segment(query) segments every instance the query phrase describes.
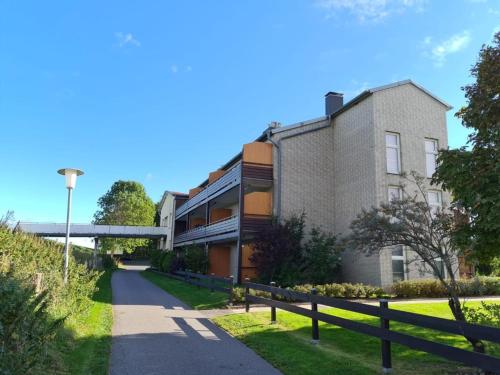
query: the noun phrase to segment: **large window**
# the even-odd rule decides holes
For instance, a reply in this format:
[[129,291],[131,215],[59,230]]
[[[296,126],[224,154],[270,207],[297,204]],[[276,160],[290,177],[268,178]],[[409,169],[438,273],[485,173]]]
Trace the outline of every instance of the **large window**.
[[438,151],[438,145],[437,140],[427,139],[425,141],[425,146],[426,168],[426,177],[431,178],[434,173],[436,169],[436,163]]
[[385,136],[386,144],[386,155],[387,173],[396,174],[400,174],[401,170],[400,155],[400,139],[399,134],[395,133],[391,133],[387,132]]
[[405,279],[404,252],[404,249],[402,245],[399,245],[392,248],[392,270],[393,282],[401,281]]
[[440,208],[441,210],[442,204],[441,191],[429,190],[427,193],[428,205],[429,203],[431,214],[435,215]]

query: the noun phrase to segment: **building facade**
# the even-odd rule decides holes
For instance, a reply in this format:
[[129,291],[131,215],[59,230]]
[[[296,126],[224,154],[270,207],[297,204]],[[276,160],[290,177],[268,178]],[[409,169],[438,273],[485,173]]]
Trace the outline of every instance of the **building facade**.
[[[244,145],[242,151],[219,170],[210,173],[207,180],[190,191],[188,200],[175,209],[173,248],[195,243],[206,246],[210,260],[211,272],[224,276],[233,275],[240,279],[255,276],[255,270],[248,258],[252,252],[252,238],[262,225],[268,225],[272,214],[282,219],[303,212],[307,215],[306,224],[338,235],[347,233],[351,222],[363,208],[369,208],[401,194],[402,172],[416,171],[423,176],[430,177],[434,171],[437,150],[447,146],[446,113],[451,107],[419,85],[407,80],[365,91],[344,105],[341,94],[330,92],[325,97],[326,116],[288,126],[273,123],[254,142]],[[386,286],[400,279],[411,279],[431,276],[418,261],[407,264],[412,255],[406,249],[397,247],[369,256],[347,253],[342,256],[343,280]],[[447,194],[430,186],[428,200],[437,206],[448,200]]]

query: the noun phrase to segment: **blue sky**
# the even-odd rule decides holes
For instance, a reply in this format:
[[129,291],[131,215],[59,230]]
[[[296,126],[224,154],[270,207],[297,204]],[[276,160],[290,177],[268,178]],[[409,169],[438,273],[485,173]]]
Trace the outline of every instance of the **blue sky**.
[[[460,87],[470,81],[469,70],[482,44],[491,41],[492,34],[500,25],[500,3],[491,1],[352,0],[172,1],[4,1],[0,6],[0,155],[2,162],[0,177],[0,215],[10,208],[18,220],[64,222],[66,199],[63,178],[55,173],[57,169],[68,166],[81,168],[87,173],[78,180],[74,198],[73,222],[89,222],[96,208],[96,200],[118,179],[140,180],[154,201],[159,200],[164,189],[185,191],[201,182],[207,175],[241,150],[241,145],[256,138],[272,120],[288,124],[324,115],[323,95],[330,90],[343,92],[347,100],[367,88],[411,78],[457,108],[465,102]],[[448,118],[450,147],[465,145],[467,134],[450,112]]]

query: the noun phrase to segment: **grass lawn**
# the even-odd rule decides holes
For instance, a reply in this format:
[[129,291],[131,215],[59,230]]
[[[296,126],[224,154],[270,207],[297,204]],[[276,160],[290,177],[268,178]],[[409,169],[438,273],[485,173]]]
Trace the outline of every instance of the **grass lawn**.
[[210,309],[225,307],[228,302],[228,294],[215,291],[211,293],[209,289],[195,286],[149,271],[142,271],[141,275],[167,292],[181,300],[188,305],[197,310]]
[[[311,319],[277,309],[277,324],[270,325],[270,312],[258,312],[223,316],[215,319],[215,323],[253,349],[285,374],[379,374],[381,370],[380,343],[379,339],[320,322],[320,345],[311,344]],[[463,366],[449,362],[443,359],[396,344],[392,344],[392,361],[395,374],[454,374],[471,372],[458,372],[457,369],[466,370]],[[415,327],[401,323],[391,322],[391,329],[432,340],[453,345],[465,349],[469,349],[467,342],[458,336]],[[391,308],[444,318],[451,318],[448,305],[444,303],[420,304],[398,304],[392,303]],[[320,311],[369,324],[379,325],[379,319],[334,308],[328,308]],[[492,354],[500,356],[500,347],[491,345],[487,349]],[[469,305],[475,304],[469,301]]]
[[108,370],[109,358],[111,346],[111,332],[113,319],[112,314],[112,308],[111,271],[105,271],[97,283],[99,289],[94,295],[90,308],[82,315],[73,318],[67,321],[64,326],[66,333],[72,336],[72,343],[63,356],[64,363],[70,374],[107,374]]

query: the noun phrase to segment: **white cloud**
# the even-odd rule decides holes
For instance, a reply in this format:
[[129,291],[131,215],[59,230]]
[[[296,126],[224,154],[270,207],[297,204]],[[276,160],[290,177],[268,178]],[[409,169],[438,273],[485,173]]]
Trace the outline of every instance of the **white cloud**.
[[327,11],[327,17],[332,17],[339,11],[345,10],[355,16],[360,22],[371,21],[379,21],[393,14],[401,13],[408,9],[412,9],[418,12],[422,12],[424,10],[424,6],[427,0],[316,0],[316,4]]
[[173,64],[175,65],[171,65],[170,67],[170,71],[174,74],[178,73],[179,69],[177,65]]
[[118,44],[119,47],[123,47],[127,45],[131,45],[133,46],[140,47],[141,43],[130,33],[116,32],[115,34]]
[[434,61],[435,66],[439,67],[443,66],[446,61],[447,57],[451,54],[457,53],[461,51],[466,48],[469,44],[471,40],[470,32],[467,30],[463,31],[463,32],[453,35],[449,38],[439,43],[433,43],[433,38],[429,36],[425,37],[421,44],[425,50],[424,55],[430,58]]
[[153,174],[150,172],[149,171],[146,175],[146,180],[148,180],[148,181],[153,179]]

